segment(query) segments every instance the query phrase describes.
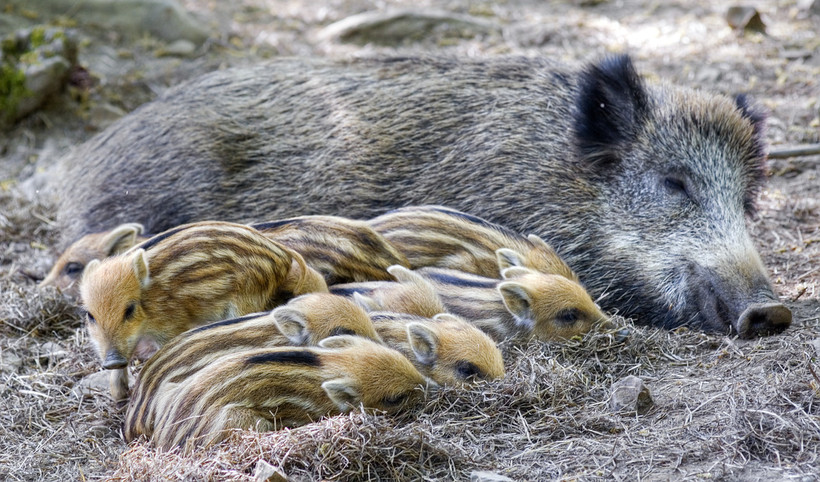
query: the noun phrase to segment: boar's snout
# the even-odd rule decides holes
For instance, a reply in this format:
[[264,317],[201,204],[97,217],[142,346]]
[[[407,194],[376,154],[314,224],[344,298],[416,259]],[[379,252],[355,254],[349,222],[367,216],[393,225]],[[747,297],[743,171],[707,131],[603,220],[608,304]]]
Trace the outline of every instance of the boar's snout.
[[763,336],[780,333],[790,326],[792,319],[792,313],[787,307],[780,303],[776,302],[762,303],[752,304],[741,313],[736,326],[738,334],[743,338],[752,338],[756,336]]
[[735,331],[742,339],[781,333],[791,324],[792,315],[789,309],[777,301],[767,277],[763,273],[750,279],[736,276],[722,276],[712,269],[694,264],[689,274],[688,284],[693,293],[694,309],[700,325],[705,329],[720,332]]
[[119,369],[127,367],[127,360],[123,356],[118,350],[111,348],[106,354],[106,356],[103,362],[103,368],[108,369]]

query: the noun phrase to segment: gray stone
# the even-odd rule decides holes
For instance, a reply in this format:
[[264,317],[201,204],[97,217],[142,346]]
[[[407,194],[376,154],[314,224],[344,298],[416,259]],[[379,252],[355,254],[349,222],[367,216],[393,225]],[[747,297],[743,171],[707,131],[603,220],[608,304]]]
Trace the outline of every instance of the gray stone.
[[80,25],[92,25],[105,30],[111,30],[131,38],[138,38],[146,32],[169,43],[178,39],[186,39],[198,45],[204,42],[209,36],[209,30],[190,15],[175,0],[11,0],[10,4],[15,4],[36,11],[46,18],[69,14]]
[[45,342],[40,348],[40,359],[42,363],[54,364],[69,356],[68,352],[60,344],[53,342]]
[[640,378],[631,375],[612,384],[611,390],[610,407],[615,412],[625,412],[643,414],[647,412],[654,404],[649,389]]
[[22,75],[22,85],[9,77],[5,81],[21,87],[12,87],[13,91],[4,102],[0,103],[0,123],[10,123],[22,118],[38,109],[48,97],[62,89],[65,83],[69,70],[77,63],[77,44],[72,32],[57,28],[47,27],[35,27],[17,31],[2,38],[3,52],[0,56],[4,76],[9,76],[12,71]]
[[289,479],[279,469],[262,459],[258,459],[254,472],[254,480],[261,482],[288,482]]
[[7,350],[3,350],[0,359],[0,373],[12,373],[17,371],[23,366],[23,361],[21,357],[14,353]]
[[190,41],[185,39],[181,39],[173,42],[163,48],[157,49],[157,56],[190,57],[196,52],[196,45]]
[[761,18],[759,13],[756,8],[748,6],[733,6],[728,9],[726,16],[727,22],[732,29],[765,33],[766,27]]
[[98,394],[107,394],[109,391],[109,383],[110,373],[107,369],[87,375],[83,378],[72,388],[72,392],[79,398],[89,397]]
[[126,114],[124,110],[111,104],[103,103],[94,105],[88,112],[88,121],[90,126],[96,129],[101,130],[105,129],[114,122]]
[[797,5],[798,9],[815,15],[820,15],[820,0],[798,0]]
[[820,338],[817,338],[807,343],[810,345],[814,348],[815,352],[815,356],[819,359],[820,359]]
[[470,475],[470,482],[513,482],[513,479],[493,472],[485,471],[473,471]]
[[436,31],[447,31],[459,37],[473,37],[499,30],[496,25],[486,20],[470,16],[426,9],[422,11],[399,9],[401,10],[373,11],[351,16],[327,26],[319,32],[318,38],[323,41],[336,41],[363,44],[371,43],[390,46],[408,42],[416,42],[426,38]]

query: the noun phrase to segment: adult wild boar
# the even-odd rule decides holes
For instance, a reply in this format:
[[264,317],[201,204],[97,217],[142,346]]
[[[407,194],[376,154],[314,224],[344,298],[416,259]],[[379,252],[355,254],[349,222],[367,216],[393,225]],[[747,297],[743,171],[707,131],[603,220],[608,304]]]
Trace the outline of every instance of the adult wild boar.
[[639,77],[627,56],[617,56],[579,68],[531,58],[454,59],[440,58],[369,59],[338,63],[322,60],[281,60],[249,68],[215,72],[177,87],[117,122],[64,158],[59,218],[64,226],[64,242],[126,222],[141,222],[149,232],[158,232],[175,225],[206,218],[245,222],[308,214],[331,214],[362,218],[379,215],[391,208],[413,204],[444,204],[526,233],[534,233],[553,244],[594,296],[604,295],[602,307],[643,322],[669,327],[684,325],[749,337],[781,331],[791,323],[791,312],[778,302],[745,224],[765,174],[764,116],[741,95],[733,99],[663,84],[650,84]]

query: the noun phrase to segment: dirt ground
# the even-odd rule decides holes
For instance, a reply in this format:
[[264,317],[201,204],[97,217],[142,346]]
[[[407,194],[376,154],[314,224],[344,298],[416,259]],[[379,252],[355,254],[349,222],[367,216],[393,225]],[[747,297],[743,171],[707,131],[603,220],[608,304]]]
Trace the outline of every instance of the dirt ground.
[[[158,452],[146,443],[124,444],[118,431],[122,417],[103,390],[88,387],[100,369],[73,301],[54,291],[35,287],[55,257],[54,199],[40,187],[57,159],[71,147],[94,135],[114,111],[129,112],[180,81],[205,72],[280,56],[324,56],[336,58],[377,53],[440,52],[455,56],[522,54],[580,61],[626,50],[647,77],[728,94],[747,92],[770,111],[768,138],[773,150],[820,141],[820,13],[810,14],[795,1],[746,1],[760,12],[766,33],[732,30],[726,21],[727,4],[699,0],[666,2],[646,1],[367,1],[185,0],[182,5],[212,31],[212,38],[188,57],[166,56],[168,44],[149,36],[129,38],[69,16],[50,18],[12,8],[4,11],[26,25],[45,23],[76,26],[81,40],[80,63],[97,79],[85,96],[73,90],[62,95],[0,136],[0,480],[252,480],[255,467],[263,459],[296,479],[465,480],[475,470],[487,470],[519,480],[702,480],[820,480],[820,156],[771,160],[769,185],[760,195],[758,215],[748,223],[780,297],[794,311],[794,324],[783,335],[753,340],[635,326],[626,340],[604,332],[564,344],[538,342],[525,347],[504,346],[507,378],[466,391],[447,389],[420,411],[400,417],[354,414],[272,434],[239,433],[227,444],[189,456]],[[355,44],[322,37],[323,27],[354,14],[408,7],[418,12],[444,11],[477,18],[482,28],[440,27],[393,45]],[[654,407],[644,415],[611,413],[608,403],[611,384],[629,374],[642,378],[652,392]]]

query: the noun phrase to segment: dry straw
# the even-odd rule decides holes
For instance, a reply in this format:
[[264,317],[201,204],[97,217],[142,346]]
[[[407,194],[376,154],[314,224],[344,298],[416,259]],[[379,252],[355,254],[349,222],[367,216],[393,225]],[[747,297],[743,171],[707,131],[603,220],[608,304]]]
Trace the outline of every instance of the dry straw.
[[[0,480],[252,480],[257,461],[265,460],[296,480],[465,480],[473,470],[488,470],[520,480],[579,479],[769,479],[816,475],[820,460],[820,377],[820,304],[816,293],[819,244],[805,241],[820,237],[816,224],[817,205],[764,198],[760,218],[751,227],[781,293],[792,299],[796,323],[784,335],[748,341],[682,330],[673,332],[623,323],[631,333],[624,339],[618,332],[596,333],[565,343],[537,343],[526,346],[503,345],[508,375],[503,381],[481,384],[469,390],[445,389],[416,410],[398,417],[357,413],[320,420],[300,428],[264,434],[238,431],[224,444],[188,455],[158,451],[143,441],[126,446],[119,435],[122,413],[112,406],[105,388],[84,388],[99,369],[74,304],[54,290],[37,290],[34,279],[48,268],[56,235],[50,219],[53,208],[26,201],[17,191],[0,192]],[[608,404],[612,383],[629,375],[639,376],[650,389],[656,405],[645,414],[612,413]]]

